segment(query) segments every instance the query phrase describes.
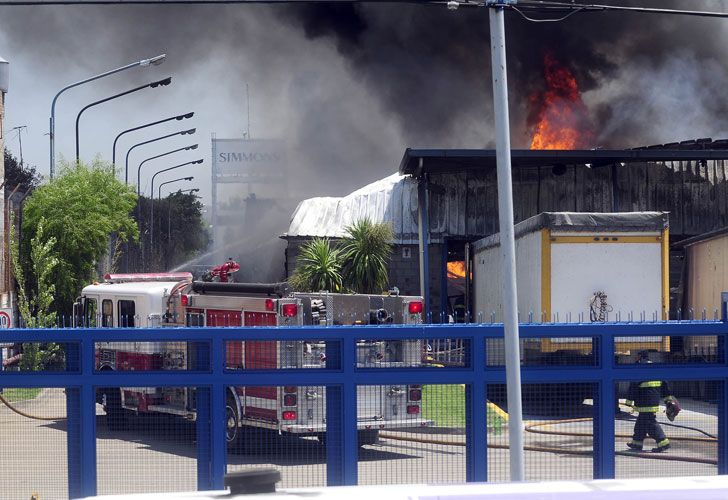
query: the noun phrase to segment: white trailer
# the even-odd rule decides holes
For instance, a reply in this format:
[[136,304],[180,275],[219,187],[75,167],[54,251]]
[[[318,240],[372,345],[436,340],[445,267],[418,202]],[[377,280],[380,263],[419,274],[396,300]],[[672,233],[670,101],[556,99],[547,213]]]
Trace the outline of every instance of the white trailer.
[[[640,321],[667,320],[669,311],[668,240],[668,214],[661,212],[593,213],[554,212],[541,214],[515,225],[518,301],[520,322],[551,322]],[[474,315],[482,321],[502,321],[502,273],[499,234],[495,234],[474,243]],[[591,352],[591,342],[584,339],[555,338],[526,343],[522,356],[536,353],[574,351],[585,354]],[[669,339],[665,337],[641,337],[616,344],[618,354],[632,356],[639,350],[653,350],[663,352],[669,350]]]

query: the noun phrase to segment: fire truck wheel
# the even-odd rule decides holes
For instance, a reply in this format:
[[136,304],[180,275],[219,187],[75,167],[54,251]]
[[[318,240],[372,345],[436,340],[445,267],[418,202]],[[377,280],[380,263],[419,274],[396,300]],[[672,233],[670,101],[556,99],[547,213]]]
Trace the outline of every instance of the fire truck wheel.
[[232,451],[236,451],[239,449],[241,441],[240,436],[241,432],[239,424],[239,414],[237,406],[235,402],[232,398],[227,398],[226,405],[226,439],[228,450]]
[[128,427],[128,417],[122,406],[121,393],[119,388],[104,388],[101,395],[102,401],[105,401],[104,407],[106,414],[106,422],[108,429],[113,431],[124,430]]

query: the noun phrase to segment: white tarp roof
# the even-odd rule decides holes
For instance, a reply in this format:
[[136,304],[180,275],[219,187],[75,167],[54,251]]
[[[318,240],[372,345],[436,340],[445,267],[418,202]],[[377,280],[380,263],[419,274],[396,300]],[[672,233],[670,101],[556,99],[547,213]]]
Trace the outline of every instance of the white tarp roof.
[[394,243],[416,243],[418,238],[417,219],[417,185],[415,180],[396,173],[365,186],[344,197],[319,197],[307,199],[301,202],[295,210],[288,231],[283,237],[291,238],[298,237],[322,237],[337,238],[345,236],[344,228],[357,220],[368,218],[374,222],[391,222],[395,234]]

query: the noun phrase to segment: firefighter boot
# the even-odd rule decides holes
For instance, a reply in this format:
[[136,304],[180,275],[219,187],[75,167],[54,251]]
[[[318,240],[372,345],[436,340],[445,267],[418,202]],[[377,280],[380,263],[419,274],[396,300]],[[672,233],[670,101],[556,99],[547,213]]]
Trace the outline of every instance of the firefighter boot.
[[643,446],[642,442],[632,441],[628,442],[627,443],[627,447],[631,449],[629,450],[636,451],[641,451],[643,450]]
[[665,451],[669,449],[670,448],[670,444],[668,439],[665,439],[657,443],[657,447],[653,448],[651,451],[654,453],[660,453]]

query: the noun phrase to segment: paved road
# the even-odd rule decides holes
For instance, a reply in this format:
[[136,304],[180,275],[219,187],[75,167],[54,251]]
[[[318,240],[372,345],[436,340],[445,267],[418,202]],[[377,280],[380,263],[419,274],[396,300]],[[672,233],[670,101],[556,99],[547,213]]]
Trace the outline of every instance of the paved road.
[[[133,419],[130,430],[111,432],[105,428],[103,413],[99,408],[97,437],[99,493],[194,490],[196,486],[196,454],[194,424],[162,415]],[[44,500],[66,498],[66,443],[65,420],[47,421],[31,420],[17,415],[0,406],[0,499],[26,499],[36,490]],[[465,451],[462,434],[398,433],[416,440],[446,440],[453,444],[433,444],[383,439],[379,444],[365,447],[360,452],[360,480],[362,484],[463,482],[465,478]],[[325,449],[312,438],[272,442],[257,454],[228,454],[228,470],[272,466],[281,469],[284,487],[325,485]],[[589,451],[592,445],[592,437],[527,433],[525,445],[557,449],[561,453],[526,451],[526,469],[529,480],[591,479],[591,457],[565,454],[569,451]],[[716,466],[683,462],[665,462],[639,457],[617,456],[617,477],[635,477],[716,474]],[[45,390],[37,400],[18,404],[23,411],[53,417],[65,417],[65,398],[60,390]],[[678,422],[683,425],[696,426],[714,434],[718,425],[713,406],[687,402]],[[675,441],[671,455],[704,458],[716,458],[716,445],[711,443]],[[508,450],[490,448],[489,453],[489,480],[503,481],[508,479]],[[570,433],[591,433],[591,422],[549,424],[539,429]],[[687,437],[705,437],[693,430],[670,427],[667,434]],[[632,425],[630,421],[617,421],[617,433],[630,434]],[[493,436],[493,444],[507,445],[506,430],[499,436]],[[626,439],[616,438],[615,449],[622,450]]]

